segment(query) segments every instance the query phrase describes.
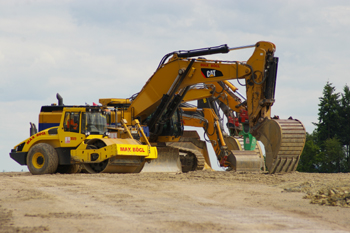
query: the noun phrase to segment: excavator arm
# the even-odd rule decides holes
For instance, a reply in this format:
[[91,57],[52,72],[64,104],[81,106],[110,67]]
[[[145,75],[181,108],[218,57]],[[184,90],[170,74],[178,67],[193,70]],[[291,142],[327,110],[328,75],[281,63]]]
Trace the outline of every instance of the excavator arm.
[[[223,133],[223,127],[218,116],[218,110],[215,102],[213,96],[205,96],[200,94],[206,89],[192,89],[192,93],[198,91],[200,97],[205,97],[208,104],[204,105],[199,109],[196,107],[189,108],[187,104],[183,104],[181,107],[183,111],[182,118],[185,126],[201,127],[204,129],[205,137],[207,137],[213,147],[216,156],[219,162],[221,167],[229,167],[236,171],[252,172],[250,171],[258,172],[265,169],[261,148],[256,143],[253,150],[243,150],[243,137],[233,137]],[[236,96],[236,100],[239,101],[239,100]],[[209,160],[207,157],[205,161]],[[189,100],[186,97],[185,100]]]
[[[207,108],[200,111],[195,108],[191,109],[187,108],[182,108],[183,110],[182,118],[185,126],[200,127],[204,129],[206,135],[210,141],[212,145],[216,155],[219,161],[225,157],[225,151],[227,150],[227,146],[224,140],[220,125],[219,120],[217,116],[212,109]],[[209,158],[206,158],[207,163],[209,164]]]
[[[250,86],[248,80],[247,89],[247,100],[243,102],[237,99],[234,93],[237,88],[227,81],[212,83],[205,85],[206,89],[192,89],[189,93],[187,100],[194,100],[196,95],[205,98],[212,98],[216,99],[226,116],[229,116],[231,111],[239,112],[245,109],[250,109],[249,119],[250,133],[264,144],[266,153],[266,165],[270,173],[279,173],[295,171],[297,167],[299,159],[305,143],[305,129],[302,123],[298,120],[290,118],[285,120],[281,120],[276,117],[273,117],[277,119],[271,119],[271,107],[274,101],[275,76],[277,67],[277,59],[271,59],[275,61],[268,65],[269,69],[263,81],[253,79]],[[254,98],[254,93],[258,96],[262,91],[267,98],[258,101]],[[271,84],[266,84],[265,89],[259,89],[260,82],[268,80]],[[251,106],[257,106],[254,108]]]

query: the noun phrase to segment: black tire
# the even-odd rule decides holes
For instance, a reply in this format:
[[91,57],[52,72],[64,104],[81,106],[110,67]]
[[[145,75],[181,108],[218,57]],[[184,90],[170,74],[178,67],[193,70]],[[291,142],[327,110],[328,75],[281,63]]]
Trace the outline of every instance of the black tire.
[[59,173],[64,174],[69,174],[80,173],[82,168],[83,167],[79,164],[72,164],[70,165],[58,165],[57,171],[55,172]]
[[34,175],[47,174],[51,174],[56,172],[58,165],[58,156],[56,150],[50,145],[46,143],[41,143],[34,145],[29,151],[27,157],[27,166],[30,172]]

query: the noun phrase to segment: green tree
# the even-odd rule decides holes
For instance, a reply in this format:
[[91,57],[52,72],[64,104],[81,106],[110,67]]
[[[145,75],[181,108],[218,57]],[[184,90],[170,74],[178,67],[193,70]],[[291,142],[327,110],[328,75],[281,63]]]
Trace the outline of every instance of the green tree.
[[306,141],[303,152],[302,152],[297,169],[297,171],[304,172],[318,172],[319,170],[320,164],[320,160],[319,156],[320,152],[320,148],[317,144],[316,142],[317,136],[315,130],[312,134],[306,133]]
[[341,126],[339,112],[340,108],[339,97],[340,93],[335,93],[335,87],[332,86],[332,83],[327,82],[323,90],[323,96],[318,99],[320,99],[319,108],[318,119],[318,123],[312,123],[318,127],[316,128],[317,134],[317,143],[320,147],[324,152],[325,146],[324,142],[328,139],[335,138],[333,137],[339,136],[340,124]]
[[328,81],[323,90],[323,96],[318,99],[320,99],[318,117],[318,123],[313,123],[316,127],[311,139],[309,134],[309,136],[306,143],[304,153],[305,159],[311,160],[303,163],[300,169],[311,172],[313,168],[320,172],[325,172],[329,173],[334,172],[348,172],[350,167],[349,149],[350,139],[350,92],[349,87],[345,86],[344,89],[344,93],[339,100],[340,94],[335,92],[335,87]]
[[336,138],[331,138],[327,139],[324,143],[324,150],[320,155],[320,164],[319,171],[327,173],[344,172],[346,169],[344,165],[345,165],[345,154],[341,142],[335,137]]
[[349,86],[345,85],[343,90],[344,92],[341,96],[340,105],[340,109],[339,113],[341,118],[341,127],[339,135],[340,135],[340,140],[342,144],[345,148],[346,166],[346,171],[350,172],[350,91]]

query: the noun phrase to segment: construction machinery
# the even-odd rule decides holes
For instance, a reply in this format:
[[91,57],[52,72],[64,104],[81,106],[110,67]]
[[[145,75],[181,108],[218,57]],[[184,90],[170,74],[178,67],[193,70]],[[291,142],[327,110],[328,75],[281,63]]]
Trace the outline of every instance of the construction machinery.
[[[198,100],[198,106],[192,106],[187,103],[182,104],[181,107],[183,111],[182,116],[185,126],[202,127],[204,131],[204,137],[206,141],[210,142],[221,167],[229,167],[231,170],[249,172],[256,172],[263,171],[265,168],[263,154],[259,144],[254,140],[256,139],[248,141],[250,138],[243,140],[243,136],[238,135],[243,132],[242,122],[238,124],[238,119],[234,124],[230,125],[231,129],[234,128],[233,132],[237,132],[237,135],[229,135],[224,132],[223,125],[221,121],[217,105],[213,97],[213,91],[211,95],[202,100]],[[200,138],[193,133],[190,135],[183,135],[187,138],[191,136],[197,138],[198,141]],[[225,106],[224,110],[228,110],[227,105],[221,105],[221,107]],[[209,159],[205,160],[211,167]],[[193,89],[196,90],[201,91],[204,89]],[[227,115],[231,116],[232,113]]]
[[[101,106],[67,106],[63,105],[62,98],[58,95],[59,102],[58,106],[54,105],[48,106],[42,106],[39,118],[39,132],[37,132],[35,125],[31,123],[30,137],[17,145],[11,150],[10,157],[21,165],[26,165],[32,174],[48,174],[57,172],[64,173],[78,173],[83,164],[85,170],[91,173],[136,173],[141,171],[145,163],[157,158],[157,149],[151,146],[144,132],[137,119],[133,121],[133,127],[127,126],[124,118],[120,120],[121,127],[115,130],[116,138],[110,138],[107,129],[106,109]],[[132,136],[131,131],[135,131],[139,136],[137,139]]]
[[[295,171],[305,142],[305,128],[299,120],[280,120],[271,118],[271,108],[275,100],[275,88],[277,73],[278,58],[274,56],[276,46],[270,42],[261,41],[253,45],[230,48],[226,45],[202,49],[183,51],[175,51],[164,56],[155,72],[144,86],[140,92],[128,99],[100,99],[100,103],[115,107],[116,123],[121,119],[125,119],[130,123],[138,119],[143,126],[148,126],[150,144],[157,146],[159,157],[158,162],[163,162],[152,167],[150,171],[178,171],[179,156],[182,152],[183,161],[196,163],[194,154],[207,153],[205,148],[196,146],[192,149],[171,145],[180,141],[184,131],[179,106],[193,85],[200,83],[214,83],[234,79],[244,79],[246,87],[246,105],[249,130],[251,134],[264,144],[266,153],[266,165],[270,173]],[[234,61],[209,60],[201,56],[219,53],[227,53],[235,49],[255,48],[253,54],[246,62]]]

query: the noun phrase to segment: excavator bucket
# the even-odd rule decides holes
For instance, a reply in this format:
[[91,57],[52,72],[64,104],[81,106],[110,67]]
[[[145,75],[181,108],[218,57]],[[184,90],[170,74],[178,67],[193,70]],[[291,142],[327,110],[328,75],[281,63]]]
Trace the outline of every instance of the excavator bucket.
[[257,154],[255,151],[248,151],[232,150],[231,149],[229,157],[228,155],[228,161],[230,162],[230,166],[237,172],[260,172],[262,167],[263,161]]
[[265,166],[264,164],[264,160],[260,146],[257,142],[255,150],[251,151],[247,150],[243,150],[244,146],[243,138],[239,138],[228,136],[230,137],[224,137],[225,142],[229,149],[230,153],[228,157],[228,161],[233,169],[238,172],[257,172],[264,171]]
[[153,160],[149,163],[145,163],[145,164],[141,172],[158,172],[177,173],[182,172],[181,164],[180,160],[179,151],[179,149],[166,146],[164,147],[157,147],[158,153],[158,158],[154,160]]
[[258,129],[257,132],[256,138],[263,143],[265,147],[266,157],[266,165],[268,170],[270,174],[275,173],[285,173],[295,171],[297,167],[305,142],[306,138],[306,133],[305,129],[303,125],[299,120],[291,119],[286,120],[266,119]]

